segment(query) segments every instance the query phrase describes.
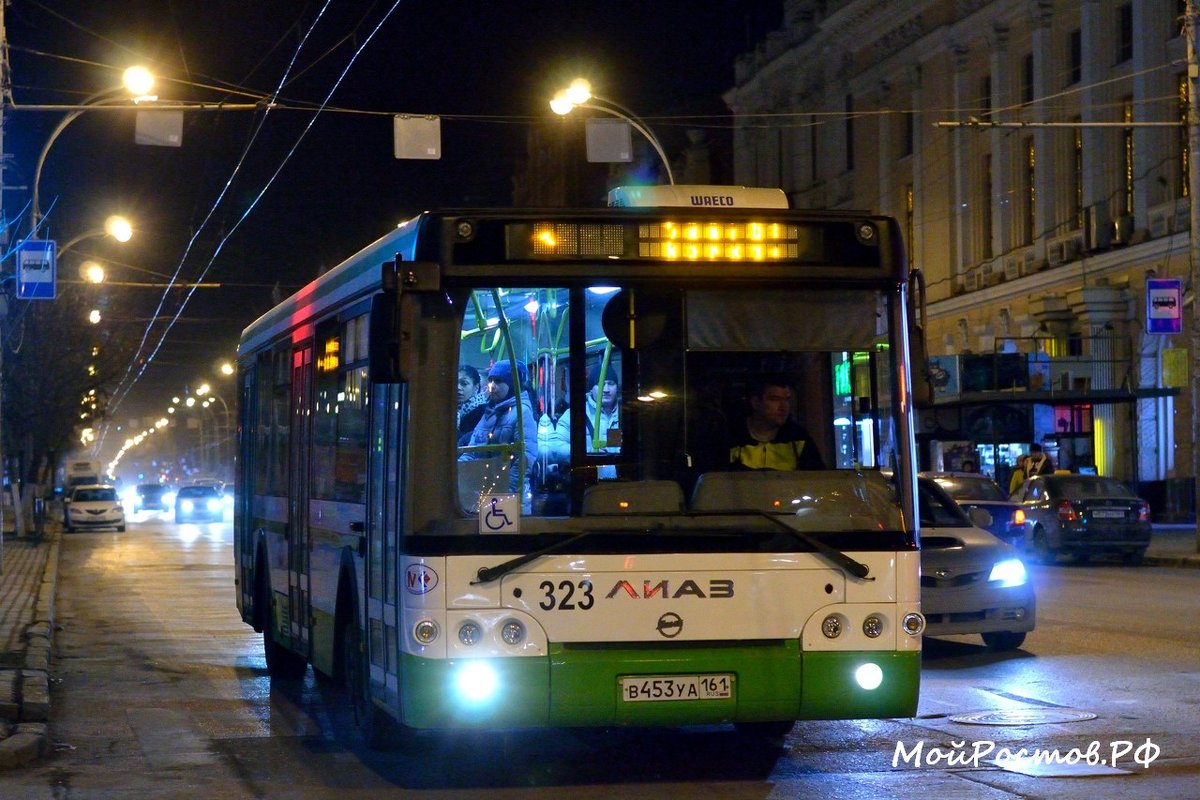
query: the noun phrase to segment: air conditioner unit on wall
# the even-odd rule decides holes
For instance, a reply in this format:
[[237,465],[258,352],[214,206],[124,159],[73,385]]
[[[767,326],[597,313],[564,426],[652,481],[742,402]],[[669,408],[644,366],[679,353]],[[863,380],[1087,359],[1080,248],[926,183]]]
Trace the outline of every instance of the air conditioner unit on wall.
[[1019,257],[1014,257],[1005,259],[1004,270],[1004,280],[1009,281],[1018,279],[1022,273],[1022,262]]
[[1037,270],[1037,254],[1035,250],[1029,248],[1025,254],[1020,274],[1027,275],[1031,274]]
[[1149,211],[1147,217],[1147,229],[1151,237],[1158,238],[1166,235],[1170,233],[1171,217],[1173,209],[1159,207]]
[[981,269],[980,265],[972,268],[963,276],[965,291],[975,291],[981,287],[983,283],[981,280]]
[[1078,234],[1068,236],[1047,242],[1047,261],[1050,266],[1056,266],[1078,259],[1081,248],[1081,240]]

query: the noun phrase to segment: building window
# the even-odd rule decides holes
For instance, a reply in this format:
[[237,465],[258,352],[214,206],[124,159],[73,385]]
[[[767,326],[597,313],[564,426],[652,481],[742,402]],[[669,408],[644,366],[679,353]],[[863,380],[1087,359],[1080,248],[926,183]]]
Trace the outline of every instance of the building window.
[[854,135],[853,114],[854,108],[852,95],[847,94],[845,98],[844,106],[845,110],[845,127],[844,131],[845,151],[845,167],[846,171],[852,171],[854,168]]
[[1035,238],[1036,216],[1036,151],[1033,137],[1027,137],[1023,143],[1025,162],[1024,178],[1025,182],[1025,211],[1023,225],[1023,244],[1032,244]]
[[985,115],[991,113],[992,109],[992,84],[990,76],[984,76],[981,81],[981,91],[979,105],[981,113]]
[[1120,64],[1133,59],[1133,13],[1132,4],[1127,3],[1118,8],[1117,35],[1117,54],[1116,63]]
[[1188,110],[1189,106],[1188,91],[1188,83],[1186,74],[1180,74],[1177,79],[1177,86],[1179,117],[1182,124],[1178,130],[1179,164],[1178,196],[1185,197],[1190,196],[1190,183],[1189,179],[1190,163],[1190,151],[1188,121]]
[[[1072,214],[1075,229],[1082,229],[1084,222],[1083,187],[1083,135],[1081,127],[1075,127],[1073,131],[1073,147],[1071,168],[1072,172],[1071,176],[1073,189],[1072,196],[1073,209]],[[1081,124],[1081,117],[1075,117],[1073,121]]]
[[[1121,198],[1122,202],[1121,215],[1133,214],[1134,157],[1134,128],[1125,126],[1122,130],[1123,157],[1122,192]],[[1133,123],[1132,97],[1125,97],[1122,102],[1122,120],[1127,124]]]
[[993,194],[992,158],[990,153],[983,156],[981,191],[982,195],[982,201],[979,206],[981,212],[980,225],[980,249],[981,261],[993,258],[992,238]]
[[1068,86],[1080,83],[1082,79],[1082,41],[1081,30],[1077,28],[1071,31],[1069,35],[1069,75]]
[[903,122],[904,126],[903,130],[901,150],[901,157],[911,156],[914,152],[915,136],[916,114],[912,111],[903,113]]
[[1021,101],[1025,104],[1032,103],[1034,98],[1034,59],[1031,53],[1024,56],[1022,60],[1021,83]]

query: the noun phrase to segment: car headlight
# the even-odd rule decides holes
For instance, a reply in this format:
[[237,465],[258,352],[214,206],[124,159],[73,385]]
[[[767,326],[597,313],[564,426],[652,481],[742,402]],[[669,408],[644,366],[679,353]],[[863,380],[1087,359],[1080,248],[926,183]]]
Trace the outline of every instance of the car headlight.
[[213,498],[215,499],[209,499],[206,504],[207,510],[211,512],[216,512],[222,510],[222,505],[221,500]]
[[988,578],[989,582],[998,582],[1001,587],[1012,587],[1024,585],[1027,580],[1027,572],[1022,562],[1018,559],[1014,558],[998,562],[993,566]]
[[194,509],[194,505],[192,501],[186,499],[181,502],[181,510],[185,513],[191,513]]

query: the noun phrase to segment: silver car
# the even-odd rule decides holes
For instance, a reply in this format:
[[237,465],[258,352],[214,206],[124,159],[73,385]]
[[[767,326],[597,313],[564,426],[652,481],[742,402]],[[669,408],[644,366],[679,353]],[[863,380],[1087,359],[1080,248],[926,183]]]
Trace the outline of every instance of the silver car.
[[969,517],[935,481],[929,478],[919,478],[918,495],[921,523],[921,605],[927,624],[925,634],[931,636],[966,634],[980,634],[985,644],[993,650],[1010,650],[1020,646],[1036,622],[1036,597],[1018,550],[983,529],[990,521],[988,513],[976,508]]

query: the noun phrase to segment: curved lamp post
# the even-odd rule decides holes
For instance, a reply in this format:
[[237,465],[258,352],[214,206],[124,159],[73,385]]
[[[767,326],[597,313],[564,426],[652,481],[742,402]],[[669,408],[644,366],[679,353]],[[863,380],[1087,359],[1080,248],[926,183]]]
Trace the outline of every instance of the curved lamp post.
[[[124,70],[122,87],[105,90],[89,96],[82,101],[81,106],[100,105],[117,92],[129,92],[135,99],[147,96],[153,85],[153,76],[146,68],[135,66]],[[42,217],[39,200],[39,189],[40,179],[45,160],[52,145],[67,126],[87,110],[86,107],[67,113],[51,133],[41,151],[36,165],[33,182],[31,209],[32,229],[35,234]]]
[[653,133],[630,111],[614,101],[595,95],[591,90],[590,84],[584,79],[580,78],[573,81],[567,88],[556,93],[550,102],[551,109],[557,114],[564,116],[576,108],[584,108],[605,113],[623,120],[639,132],[652,146],[660,158],[666,171],[670,184],[675,184],[672,170],[668,159],[660,143]]
[[106,220],[103,228],[93,228],[85,231],[72,238],[65,243],[57,247],[57,252],[59,257],[83,240],[105,236],[110,236],[117,241],[122,243],[127,242],[132,238],[133,230],[131,222],[125,217],[118,215],[111,215]]

